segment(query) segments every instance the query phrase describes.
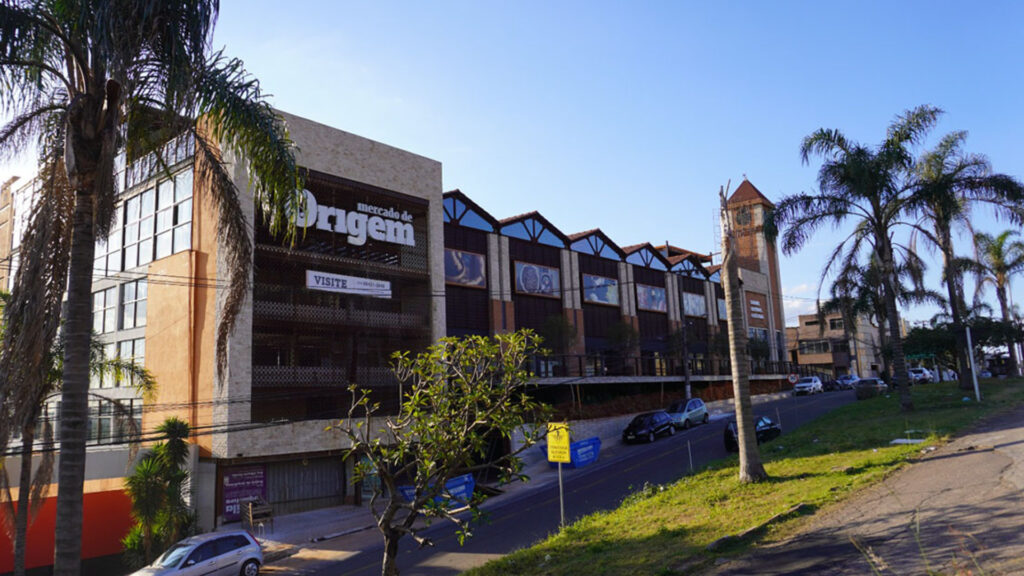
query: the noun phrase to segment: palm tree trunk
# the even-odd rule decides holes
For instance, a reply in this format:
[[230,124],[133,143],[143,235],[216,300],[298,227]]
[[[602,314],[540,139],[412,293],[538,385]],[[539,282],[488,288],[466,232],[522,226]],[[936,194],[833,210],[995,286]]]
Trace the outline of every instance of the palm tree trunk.
[[22,446],[18,501],[15,519],[14,566],[14,576],[26,576],[26,545],[30,503],[32,468],[32,458],[35,430],[34,426],[28,425],[22,428]]
[[739,480],[743,483],[759,482],[769,478],[761,460],[754,427],[749,381],[750,362],[747,352],[747,336],[745,327],[742,297],[739,280],[738,265],[733,247],[734,245],[729,224],[724,191],[720,190],[722,239],[722,244],[725,255],[722,267],[722,282],[727,300],[728,334],[737,428],[739,455]]
[[944,278],[947,289],[953,329],[956,340],[955,349],[955,356],[958,368],[959,389],[966,390],[974,389],[970,371],[970,363],[966,353],[966,342],[963,319],[964,311],[966,307],[961,289],[961,273],[952,266],[955,256],[949,231],[945,231],[939,231],[939,242],[943,257],[943,264]]
[[58,482],[54,576],[76,576],[80,573],[81,561],[82,517],[88,419],[89,354],[91,334],[91,291],[95,247],[94,228],[94,196],[91,190],[78,190],[76,196],[69,270],[66,320],[64,325],[65,345],[60,421],[60,458]]
[[[998,286],[996,290],[997,298],[1000,304],[1002,320],[1006,323],[1010,324],[1013,320],[1009,307],[1007,292],[1005,285],[1003,286]],[[1010,354],[1010,364],[1009,376],[1014,376],[1018,375],[1018,371],[1020,364],[1020,360],[1017,354],[1016,343],[1012,342],[1007,342]]]
[[896,294],[895,269],[891,250],[886,243],[882,255],[884,293],[889,333],[891,343],[893,376],[900,402],[901,410],[905,412],[913,411],[914,407],[909,388],[909,378],[900,330],[900,317],[896,300]]

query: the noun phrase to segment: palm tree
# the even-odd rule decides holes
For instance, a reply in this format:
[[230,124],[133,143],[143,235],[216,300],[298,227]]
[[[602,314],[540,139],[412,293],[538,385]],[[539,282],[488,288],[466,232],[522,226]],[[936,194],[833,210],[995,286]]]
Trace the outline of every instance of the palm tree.
[[909,195],[906,179],[915,165],[909,147],[918,143],[936,123],[941,110],[930,106],[920,106],[901,115],[889,126],[886,137],[877,147],[871,147],[849,140],[837,129],[820,129],[805,138],[801,145],[802,160],[806,165],[813,154],[824,158],[818,173],[819,192],[815,194],[801,193],[784,198],[775,208],[769,230],[786,228],[783,234],[783,253],[790,255],[802,248],[817,229],[825,225],[839,226],[850,219],[855,228],[833,251],[824,268],[822,281],[833,268],[855,264],[866,254],[877,259],[892,351],[892,362],[902,411],[913,411],[906,362],[902,349],[897,283],[899,245],[894,242],[893,233],[906,213]]
[[[1014,230],[1007,230],[994,237],[984,233],[975,233],[974,238],[977,260],[967,265],[977,278],[976,298],[982,294],[987,286],[991,285],[995,290],[1003,321],[1010,324],[1014,319],[1008,297],[1010,283],[1013,276],[1024,271],[1024,242],[1014,239],[1020,234]],[[1020,363],[1015,344],[1010,342],[1011,363],[1011,372],[1015,375],[1019,373]]]
[[722,272],[721,276],[727,302],[728,334],[737,428],[737,442],[739,450],[739,478],[742,483],[763,482],[768,476],[761,459],[756,437],[749,381],[750,363],[749,358],[746,325],[744,318],[744,304],[740,286],[738,263],[734,247],[736,242],[727,207],[726,188],[720,188],[720,216],[723,252]]
[[173,2],[94,0],[87,3],[50,2],[42,0],[1,0],[0,5],[0,109],[13,119],[0,129],[0,153],[18,152],[28,142],[37,141],[44,170],[63,157],[68,184],[74,195],[64,331],[66,335],[60,440],[61,444],[54,575],[77,575],[80,570],[83,487],[84,483],[92,277],[95,240],[110,231],[116,198],[115,157],[124,150],[129,161],[153,152],[159,156],[162,143],[184,132],[194,140],[198,180],[205,181],[219,218],[218,230],[232,276],[217,334],[217,374],[224,375],[227,339],[247,293],[252,250],[238,193],[222,160],[222,149],[245,161],[257,205],[270,212],[274,228],[289,227],[284,205],[299,185],[292,144],[282,123],[263,98],[257,82],[246,74],[240,62],[209,51],[219,4],[216,0]]
[[[961,268],[955,264],[957,259],[953,244],[953,228],[955,224],[970,230],[969,219],[972,205],[981,202],[993,206],[998,214],[1020,222],[1019,206],[1024,200],[1024,186],[1012,177],[1002,174],[993,174],[989,161],[982,155],[966,153],[961,149],[968,133],[961,131],[948,133],[934,149],[922,155],[914,171],[914,199],[911,209],[919,212],[930,227],[916,226],[918,232],[941,251],[943,263],[942,277],[947,289],[952,328],[958,339],[956,350],[961,389],[971,389],[970,367],[965,351],[966,344],[963,329],[966,306]],[[1018,361],[1014,349],[1012,357],[1015,367]]]
[[[877,257],[872,256],[864,267],[850,261],[839,270],[830,288],[831,298],[821,303],[819,307],[819,325],[824,327],[824,315],[839,312],[844,320],[844,331],[856,337],[858,318],[865,318],[875,327],[879,329],[879,339],[875,353],[882,358],[884,372],[889,373],[887,354],[880,352],[888,349],[886,332],[888,324],[888,315]],[[912,250],[904,253],[904,261],[897,264],[896,279],[897,300],[904,305],[927,303],[945,305],[945,301],[940,294],[924,286],[924,263]]]
[[[136,520],[136,525],[122,543],[131,563],[140,566],[149,564],[170,545],[180,539],[182,529],[191,521],[191,514],[185,500],[186,487],[189,475],[185,468],[189,451],[187,440],[190,428],[187,423],[174,417],[165,420],[156,430],[166,439],[157,444],[139,461],[131,475],[125,479],[125,490],[132,502],[132,514]],[[140,555],[138,548],[139,539],[142,549]]]

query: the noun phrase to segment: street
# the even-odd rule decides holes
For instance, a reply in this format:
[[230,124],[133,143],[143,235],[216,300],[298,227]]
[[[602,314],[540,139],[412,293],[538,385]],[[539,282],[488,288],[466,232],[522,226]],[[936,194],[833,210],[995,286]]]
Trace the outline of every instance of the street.
[[[450,523],[438,521],[424,533],[434,541],[434,548],[419,549],[411,538],[403,539],[398,562],[403,573],[434,576],[455,574],[541,540],[559,528],[558,482],[549,482],[535,489],[522,489],[484,505],[488,517],[474,529],[473,536],[460,546]],[[706,424],[662,438],[653,443],[622,447],[614,457],[602,459],[585,469],[564,471],[566,516],[568,522],[596,511],[616,508],[625,497],[647,483],[662,484],[671,482],[689,473],[688,443],[693,456],[693,466],[699,468],[726,455],[721,435],[728,418],[719,417]],[[267,573],[322,576],[379,574],[383,549],[380,534],[375,529],[314,545],[303,554],[311,560],[298,566],[286,560],[279,566],[267,566]],[[787,432],[819,416],[854,400],[853,392],[845,391],[811,396],[789,397],[755,405],[755,414],[781,419],[783,434],[775,443],[785,443]]]

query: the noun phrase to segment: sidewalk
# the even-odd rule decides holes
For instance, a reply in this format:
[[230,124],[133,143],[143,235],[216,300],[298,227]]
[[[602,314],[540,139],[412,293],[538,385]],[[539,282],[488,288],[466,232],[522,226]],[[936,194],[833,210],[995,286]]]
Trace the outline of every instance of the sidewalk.
[[[353,540],[347,548],[357,551],[361,543],[380,538],[375,528],[375,521],[367,506],[339,506],[275,517],[273,528],[266,526],[261,530],[256,530],[255,535],[263,546],[267,573],[297,573],[304,567],[338,558],[323,556],[326,551],[318,552],[318,543],[345,537]],[[532,446],[522,454],[524,465],[523,472],[530,478],[530,482],[516,482],[500,487],[502,493],[492,497],[483,504],[484,508],[511,495],[534,490],[557,482],[557,469],[549,466],[540,449]],[[602,444],[598,462],[614,459],[623,448],[620,438],[621,432],[634,415],[626,415],[581,423],[573,428],[574,438],[600,437]],[[712,419],[727,418],[733,413],[732,399],[706,403]],[[789,395],[788,392],[754,396],[754,405]],[[223,530],[239,529],[239,524],[230,524],[218,529]],[[279,570],[275,570],[274,564],[279,564]]]
[[868,559],[872,557],[880,575],[941,574],[1024,574],[1024,406],[1011,412],[980,423],[975,430],[932,452],[925,449],[923,458],[875,486],[810,519],[799,534],[713,568],[709,573],[719,575],[779,574],[806,575],[857,575],[874,573]]

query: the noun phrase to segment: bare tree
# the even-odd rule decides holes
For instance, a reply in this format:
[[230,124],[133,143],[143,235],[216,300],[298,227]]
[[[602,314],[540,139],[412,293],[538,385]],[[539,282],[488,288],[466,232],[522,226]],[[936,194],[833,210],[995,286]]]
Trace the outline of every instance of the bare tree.
[[755,433],[749,379],[749,359],[747,355],[747,339],[739,277],[738,264],[735,252],[735,239],[728,209],[726,197],[729,184],[720,189],[721,230],[723,253],[723,262],[721,268],[722,285],[726,295],[729,345],[737,426],[739,454],[739,480],[744,483],[759,482],[768,478],[761,459]]

